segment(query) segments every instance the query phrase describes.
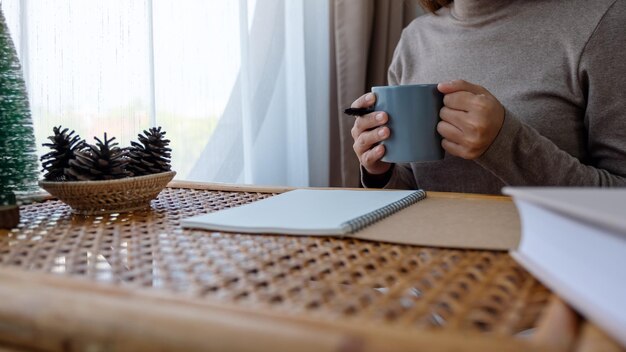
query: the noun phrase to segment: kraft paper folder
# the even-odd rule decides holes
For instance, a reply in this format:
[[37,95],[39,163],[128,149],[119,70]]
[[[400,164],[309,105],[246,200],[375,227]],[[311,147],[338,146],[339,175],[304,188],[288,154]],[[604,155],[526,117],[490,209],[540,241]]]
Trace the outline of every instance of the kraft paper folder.
[[425,191],[353,190],[313,190],[299,189],[237,207],[184,219],[181,224],[186,227],[229,232],[298,235],[339,236],[392,243],[444,247],[498,250],[508,250],[518,245],[520,233],[520,222],[513,202],[496,198],[468,197],[449,198],[439,197],[425,197]]

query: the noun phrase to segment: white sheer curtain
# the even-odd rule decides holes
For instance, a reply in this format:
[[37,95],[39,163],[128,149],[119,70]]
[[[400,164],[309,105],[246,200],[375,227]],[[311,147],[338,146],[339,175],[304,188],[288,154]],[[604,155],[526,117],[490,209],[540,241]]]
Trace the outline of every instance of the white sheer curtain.
[[89,140],[106,132],[117,137],[121,145],[127,145],[139,133],[151,125],[160,125],[167,131],[173,150],[173,167],[178,173],[177,178],[207,181],[284,185],[327,185],[328,178],[328,2],[301,0],[80,0],[3,0],[2,5],[24,67],[38,144],[43,143],[54,126],[61,124],[75,130],[84,138]]

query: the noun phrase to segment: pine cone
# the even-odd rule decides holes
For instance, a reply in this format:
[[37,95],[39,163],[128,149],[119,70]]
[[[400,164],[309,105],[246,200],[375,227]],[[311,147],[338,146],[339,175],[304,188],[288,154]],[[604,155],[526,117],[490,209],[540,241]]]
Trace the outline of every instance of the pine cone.
[[161,132],[161,127],[157,128],[150,128],[149,131],[143,131],[144,135],[139,134],[138,137],[141,144],[133,141],[128,149],[129,153],[128,156],[130,160],[127,169],[135,176],[148,175],[162,172],[171,171],[170,161],[171,157],[171,149],[167,147],[171,141],[164,139],[165,131]]
[[131,175],[125,169],[128,162],[126,151],[117,147],[118,143],[111,143],[115,138],[108,139],[106,132],[104,135],[104,143],[96,137],[93,138],[97,141],[96,145],[86,144],[86,149],[76,152],[76,159],[69,161],[70,167],[65,170],[65,174],[68,178],[72,178],[80,181],[97,180],[107,180],[123,178]]
[[75,159],[75,153],[83,147],[84,141],[81,140],[79,135],[74,135],[75,131],[72,130],[68,135],[68,128],[62,129],[62,126],[52,128],[55,135],[47,137],[52,143],[44,143],[41,145],[51,148],[52,151],[42,156],[41,159],[45,179],[52,181],[62,181],[66,180],[65,169],[69,167],[69,161]]

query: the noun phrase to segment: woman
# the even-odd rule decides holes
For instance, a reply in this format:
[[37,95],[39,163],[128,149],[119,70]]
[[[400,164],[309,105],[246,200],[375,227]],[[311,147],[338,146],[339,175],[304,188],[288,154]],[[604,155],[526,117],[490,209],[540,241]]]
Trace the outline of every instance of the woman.
[[[380,161],[385,152],[384,146],[376,144],[389,137],[391,131],[385,126],[388,116],[383,112],[375,112],[357,119],[352,130],[355,151],[361,163],[362,183],[367,187],[404,188],[422,188],[427,190],[484,193],[499,193],[503,186],[626,186],[626,0],[513,1],[501,0],[422,0],[431,13],[415,20],[404,30],[388,72],[389,84],[397,85],[440,82],[437,88],[445,95],[438,128],[447,157],[440,161],[394,165]],[[355,101],[352,107],[369,107],[375,103],[375,95],[368,93]]]

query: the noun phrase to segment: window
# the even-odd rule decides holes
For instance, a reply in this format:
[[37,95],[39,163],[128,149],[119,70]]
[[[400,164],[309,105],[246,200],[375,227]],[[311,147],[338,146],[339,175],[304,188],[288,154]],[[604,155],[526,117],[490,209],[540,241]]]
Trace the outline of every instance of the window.
[[[317,7],[316,13],[326,21],[328,4],[307,4],[303,1],[262,0],[263,6],[256,6],[256,1],[152,0],[137,1],[5,0],[2,5],[24,69],[38,145],[42,144],[57,124],[73,129],[89,142],[106,132],[117,137],[121,146],[126,146],[143,130],[153,125],[162,126],[171,140],[173,169],[178,172],[177,178],[210,181],[300,185],[321,184],[325,181],[311,181],[309,163],[320,161],[310,155],[309,141],[320,136],[309,136],[312,113],[307,107],[306,91],[315,83],[325,84],[319,68],[328,57],[305,57],[305,29],[314,28],[306,33],[308,37],[328,38],[326,28],[316,28],[303,21],[319,22],[319,18],[305,19],[306,7]],[[322,121],[317,111],[315,121]]]

